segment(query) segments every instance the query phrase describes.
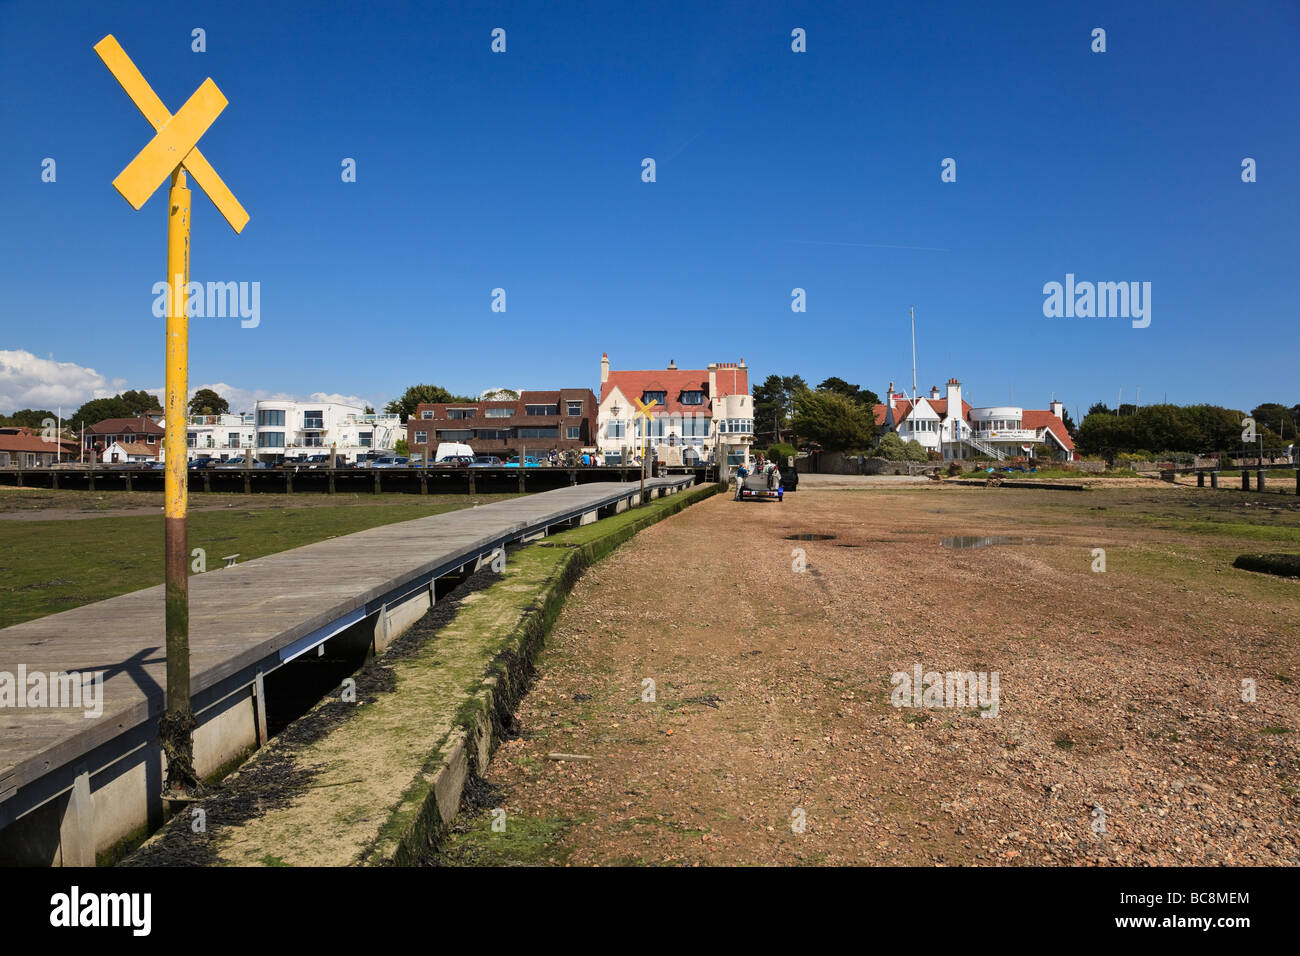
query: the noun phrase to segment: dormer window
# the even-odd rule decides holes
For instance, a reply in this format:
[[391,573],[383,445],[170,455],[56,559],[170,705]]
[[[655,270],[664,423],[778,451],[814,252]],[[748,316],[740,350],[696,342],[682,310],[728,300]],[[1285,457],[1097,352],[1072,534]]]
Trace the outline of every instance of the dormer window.
[[642,402],[647,405],[652,402],[656,402],[661,406],[666,404],[666,391],[658,390],[660,391],[644,391],[642,394]]
[[681,393],[681,404],[689,406],[703,404],[703,390],[686,390]]

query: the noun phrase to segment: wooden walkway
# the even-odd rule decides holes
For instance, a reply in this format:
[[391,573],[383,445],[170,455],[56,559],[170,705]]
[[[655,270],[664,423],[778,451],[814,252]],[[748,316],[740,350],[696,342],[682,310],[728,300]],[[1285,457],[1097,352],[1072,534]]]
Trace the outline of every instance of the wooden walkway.
[[[600,482],[584,484],[371,529],[190,577],[190,632],[193,699],[196,712],[251,684],[254,679],[335,634],[506,544],[629,500],[639,492],[639,483]],[[0,673],[103,672],[103,714],[94,719],[75,709],[0,707],[0,827],[71,786],[76,765],[93,773],[143,741],[164,708],[165,659],[163,586],[159,585],[0,630]],[[692,485],[694,476],[646,479],[647,495]]]

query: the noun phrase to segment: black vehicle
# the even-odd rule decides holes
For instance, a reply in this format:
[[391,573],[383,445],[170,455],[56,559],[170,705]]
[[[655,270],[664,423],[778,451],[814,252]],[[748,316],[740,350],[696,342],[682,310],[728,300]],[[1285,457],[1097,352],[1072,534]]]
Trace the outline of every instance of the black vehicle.
[[780,469],[780,480],[785,492],[794,492],[798,489],[799,476],[795,468],[791,466]]

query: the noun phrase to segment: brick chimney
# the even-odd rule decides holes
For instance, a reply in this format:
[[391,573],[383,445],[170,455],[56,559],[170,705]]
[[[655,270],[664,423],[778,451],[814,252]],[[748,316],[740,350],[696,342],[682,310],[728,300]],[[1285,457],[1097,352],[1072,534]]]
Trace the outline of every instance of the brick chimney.
[[602,385],[608,381],[610,366],[607,353],[603,353],[601,361],[601,381]]
[[675,361],[671,358],[667,367],[668,370],[676,370]]
[[709,394],[710,400],[714,399],[717,395],[717,384],[716,384],[718,364],[712,362],[707,366],[709,387]]
[[1063,420],[1064,404],[1058,400],[1053,399],[1050,404],[1051,412],[1059,419]]
[[940,392],[937,386],[932,386],[930,392],[929,398],[932,400],[938,400],[940,397]]

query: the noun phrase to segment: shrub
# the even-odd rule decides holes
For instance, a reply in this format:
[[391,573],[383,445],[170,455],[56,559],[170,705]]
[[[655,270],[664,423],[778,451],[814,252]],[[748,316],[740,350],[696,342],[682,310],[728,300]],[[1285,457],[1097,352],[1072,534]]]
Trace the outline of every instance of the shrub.
[[789,460],[797,454],[797,450],[792,446],[787,444],[779,443],[771,445],[766,451],[765,455],[767,459],[776,462],[779,468],[783,469],[790,467]]

